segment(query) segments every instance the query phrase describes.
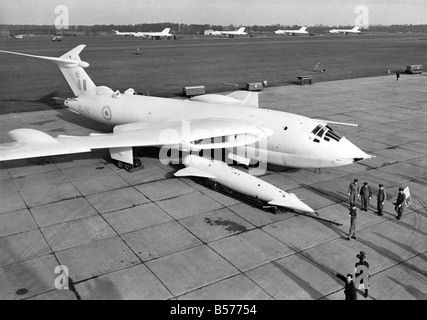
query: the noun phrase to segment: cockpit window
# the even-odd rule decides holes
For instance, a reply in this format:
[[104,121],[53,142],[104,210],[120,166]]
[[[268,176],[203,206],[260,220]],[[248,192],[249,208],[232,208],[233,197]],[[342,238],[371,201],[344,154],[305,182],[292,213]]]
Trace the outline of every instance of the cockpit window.
[[326,130],[326,128],[322,128],[321,131],[320,129],[316,135],[321,138]]
[[317,137],[321,139],[322,137],[325,141],[329,142],[332,139],[338,142],[342,137],[343,136],[336,132],[330,127],[328,126],[317,125],[313,130],[311,134],[317,138],[312,141],[319,142],[318,138]]
[[315,127],[311,133],[314,135],[316,135],[316,134],[322,127],[323,126],[319,125]]
[[325,136],[325,138],[328,137],[337,141],[339,141],[342,137],[342,135],[334,131],[331,127],[327,126],[326,127],[328,130]]

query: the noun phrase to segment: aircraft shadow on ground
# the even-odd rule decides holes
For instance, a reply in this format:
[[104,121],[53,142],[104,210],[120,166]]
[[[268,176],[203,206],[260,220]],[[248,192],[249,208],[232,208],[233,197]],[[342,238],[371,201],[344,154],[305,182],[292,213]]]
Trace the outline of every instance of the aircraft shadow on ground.
[[101,131],[104,133],[112,133],[113,131],[114,126],[110,125],[106,125],[95,121],[85,117],[81,116],[70,117],[70,111],[65,109],[59,111],[58,118],[63,121],[69,123],[77,125],[86,129],[90,129],[96,131]]
[[348,195],[344,192],[339,191],[335,192],[330,190],[326,190],[318,187],[314,188],[309,186],[305,187],[312,192],[322,197],[325,197],[333,201],[339,200],[339,202],[347,202],[348,200]]
[[422,300],[426,300],[427,298],[427,294],[423,292],[411,285],[406,285],[403,283],[392,277],[388,276],[388,279],[396,284],[400,286],[412,296],[417,299]]
[[[62,104],[53,98],[58,97],[59,91],[54,91],[38,99],[32,100],[8,99],[0,100],[0,102],[7,102],[38,103],[42,106],[35,106],[32,104],[27,107],[20,107],[19,111],[20,113],[27,112],[31,112],[45,110],[58,109],[62,109]],[[2,115],[17,112],[15,105],[10,107],[6,106],[2,106],[0,109],[0,114]]]

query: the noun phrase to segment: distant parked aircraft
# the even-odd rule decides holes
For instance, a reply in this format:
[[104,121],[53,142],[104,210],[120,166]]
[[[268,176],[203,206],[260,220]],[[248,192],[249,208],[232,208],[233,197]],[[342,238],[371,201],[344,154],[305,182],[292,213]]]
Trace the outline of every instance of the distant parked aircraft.
[[235,31],[214,31],[209,34],[211,35],[220,36],[224,35],[228,35],[231,39],[232,37],[233,39],[234,35],[247,35],[246,31],[245,33],[244,31],[246,27],[242,27]]
[[128,36],[132,36],[136,33],[134,32],[120,32],[116,30],[111,30],[114,31],[116,35]]
[[361,34],[361,31],[359,30],[360,26],[355,26],[354,28],[350,29],[333,29],[328,31],[329,33],[334,34],[339,34],[344,33],[342,34],[348,35],[349,33],[356,34]]
[[62,41],[62,36],[53,36],[52,41]]
[[290,34],[290,35],[295,36],[297,34],[308,34],[307,30],[306,32],[307,27],[302,27],[298,30],[280,30],[274,31],[275,34],[279,34],[283,35]]
[[173,37],[173,34],[170,33],[170,28],[166,28],[161,32],[137,32],[132,35],[135,37],[145,37],[155,39],[159,39],[163,37]]

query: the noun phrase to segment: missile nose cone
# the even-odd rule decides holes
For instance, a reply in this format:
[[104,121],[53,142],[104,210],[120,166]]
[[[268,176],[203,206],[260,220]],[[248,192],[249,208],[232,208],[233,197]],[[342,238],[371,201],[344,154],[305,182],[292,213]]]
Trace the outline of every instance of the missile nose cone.
[[315,213],[315,211],[310,207],[300,200],[295,194],[291,193],[284,197],[281,197],[277,199],[270,201],[269,204],[279,206],[285,207],[299,212]]
[[315,210],[314,210],[306,204],[299,199],[296,195],[292,194],[289,194],[292,196],[290,197],[292,204],[292,208],[296,211],[300,211],[304,212],[315,213]]

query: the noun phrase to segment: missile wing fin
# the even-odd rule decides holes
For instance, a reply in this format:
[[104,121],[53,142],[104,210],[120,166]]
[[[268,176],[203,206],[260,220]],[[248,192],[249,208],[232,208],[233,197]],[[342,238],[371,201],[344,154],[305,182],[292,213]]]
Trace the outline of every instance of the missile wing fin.
[[177,177],[191,176],[198,177],[202,177],[210,179],[216,180],[216,177],[210,174],[195,168],[188,167],[178,171],[173,175]]

